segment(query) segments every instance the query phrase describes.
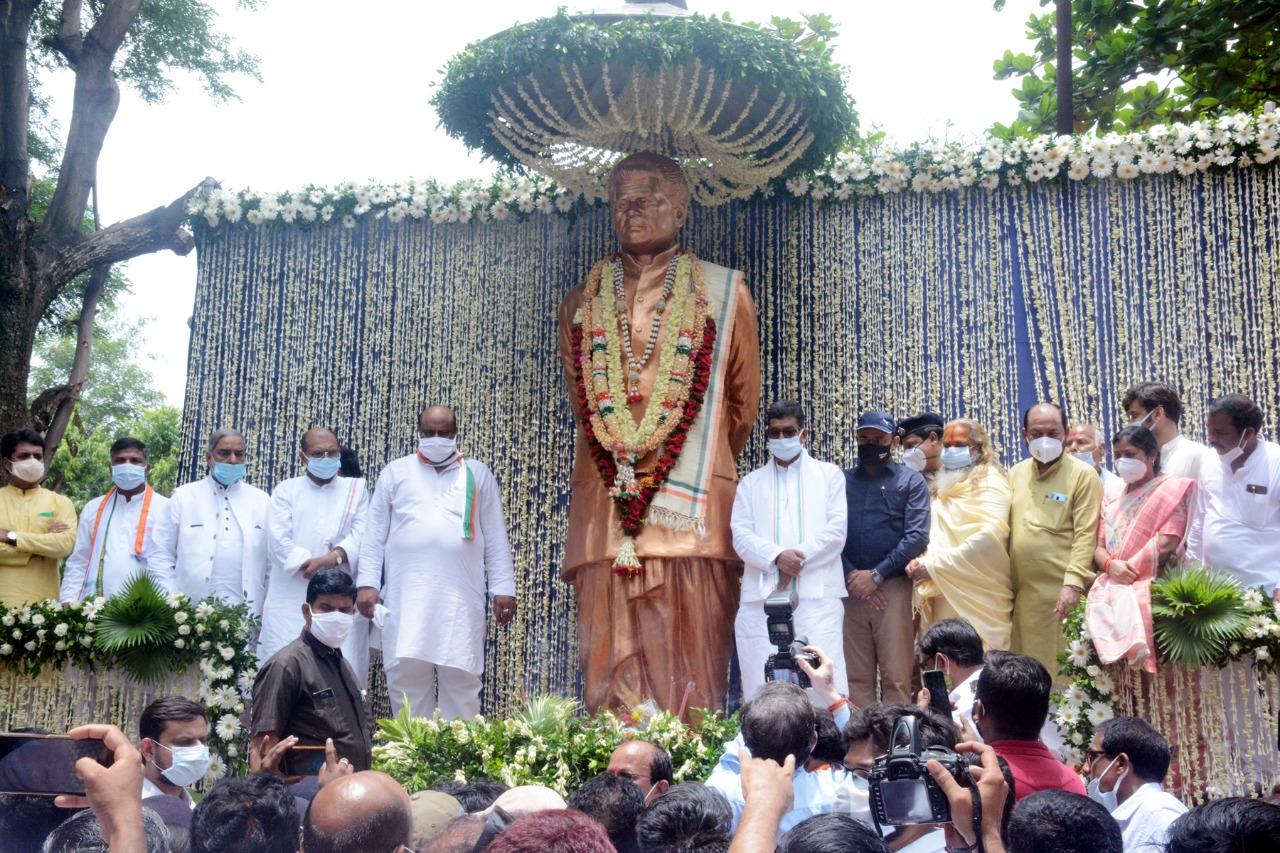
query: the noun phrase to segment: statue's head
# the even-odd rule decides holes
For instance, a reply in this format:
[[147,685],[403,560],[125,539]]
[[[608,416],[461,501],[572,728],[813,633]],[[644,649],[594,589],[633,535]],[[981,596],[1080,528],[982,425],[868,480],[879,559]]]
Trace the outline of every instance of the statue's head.
[[619,162],[611,172],[608,184],[608,194],[612,221],[620,243],[624,249],[633,254],[657,254],[675,244],[676,238],[688,215],[690,192],[688,180],[679,164],[669,158],[648,152],[641,152],[629,156]]

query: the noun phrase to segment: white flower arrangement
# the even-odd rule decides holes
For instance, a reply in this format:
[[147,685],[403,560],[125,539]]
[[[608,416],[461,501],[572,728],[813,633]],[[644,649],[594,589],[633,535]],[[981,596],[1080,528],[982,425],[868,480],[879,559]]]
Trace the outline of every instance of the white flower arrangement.
[[[933,141],[903,146],[886,137],[837,154],[821,171],[761,186],[754,198],[767,198],[780,191],[797,200],[807,198],[821,204],[844,204],[859,198],[905,192],[941,194],[1049,181],[1134,180],[1145,174],[1174,174],[1187,178],[1203,172],[1221,172],[1270,164],[1280,155],[1280,114],[1269,108],[1256,114],[1236,113],[1185,124],[1158,125],[1139,133],[1021,138],[1009,142],[993,137],[973,144]],[[298,192],[265,193],[218,189],[187,201],[194,228],[205,230],[281,223],[287,226],[340,224],[351,229],[364,220],[385,218],[392,223],[427,220],[437,223],[501,223],[513,217],[541,214],[574,217],[607,201],[603,166],[576,193],[542,175],[500,175],[486,181],[465,180],[449,186],[432,181],[356,185],[346,181],[331,189],[309,186]]]

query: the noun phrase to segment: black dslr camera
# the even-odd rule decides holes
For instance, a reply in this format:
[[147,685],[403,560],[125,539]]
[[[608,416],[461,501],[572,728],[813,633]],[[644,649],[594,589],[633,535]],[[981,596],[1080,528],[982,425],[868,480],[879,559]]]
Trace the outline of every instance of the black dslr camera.
[[812,682],[798,664],[799,660],[806,660],[812,669],[821,665],[818,654],[802,651],[808,643],[807,638],[795,635],[793,614],[798,602],[797,592],[793,586],[787,589],[777,589],[767,597],[764,604],[769,640],[778,650],[766,659],[764,677],[766,681],[779,680],[797,684],[802,688],[809,688]]
[[876,760],[869,779],[872,814],[878,825],[899,826],[951,822],[949,803],[944,793],[929,773],[925,765],[930,760],[937,760],[947,769],[958,783],[966,787],[970,786],[970,775],[966,761],[948,747],[931,747],[921,751],[919,744],[918,717],[909,715],[897,718],[890,741],[890,752]]

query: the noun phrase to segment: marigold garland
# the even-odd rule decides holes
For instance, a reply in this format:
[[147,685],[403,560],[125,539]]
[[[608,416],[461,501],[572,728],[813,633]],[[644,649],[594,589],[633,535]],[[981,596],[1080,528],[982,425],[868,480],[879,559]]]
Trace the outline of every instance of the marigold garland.
[[[709,382],[716,327],[707,310],[706,288],[699,263],[691,253],[680,251],[672,303],[665,315],[680,322],[678,334],[664,333],[657,376],[641,423],[637,425],[628,408],[617,401],[627,399],[621,341],[612,284],[604,281],[606,270],[611,276],[616,255],[595,264],[584,288],[585,301],[575,315],[571,335],[579,413],[592,458],[618,511],[624,541],[612,569],[621,576],[634,576],[644,572],[633,545],[646,520],[649,507],[676,465],[689,429],[700,412]],[[637,479],[633,468],[646,454],[662,449],[651,472]],[[585,322],[590,321],[591,347],[584,352]]]

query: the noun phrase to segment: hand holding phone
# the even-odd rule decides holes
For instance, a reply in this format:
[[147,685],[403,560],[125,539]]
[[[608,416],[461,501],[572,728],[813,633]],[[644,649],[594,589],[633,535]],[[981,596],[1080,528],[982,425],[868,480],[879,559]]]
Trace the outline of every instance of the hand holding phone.
[[85,794],[84,780],[77,773],[77,761],[82,758],[91,758],[102,766],[112,765],[112,753],[101,739],[85,738],[74,739],[70,736],[26,733],[0,733],[0,793],[54,796],[63,794],[81,796]]
[[952,710],[949,691],[946,686],[945,675],[941,670],[922,670],[922,684],[929,692],[929,704],[930,708],[945,717],[950,718],[952,714]]

